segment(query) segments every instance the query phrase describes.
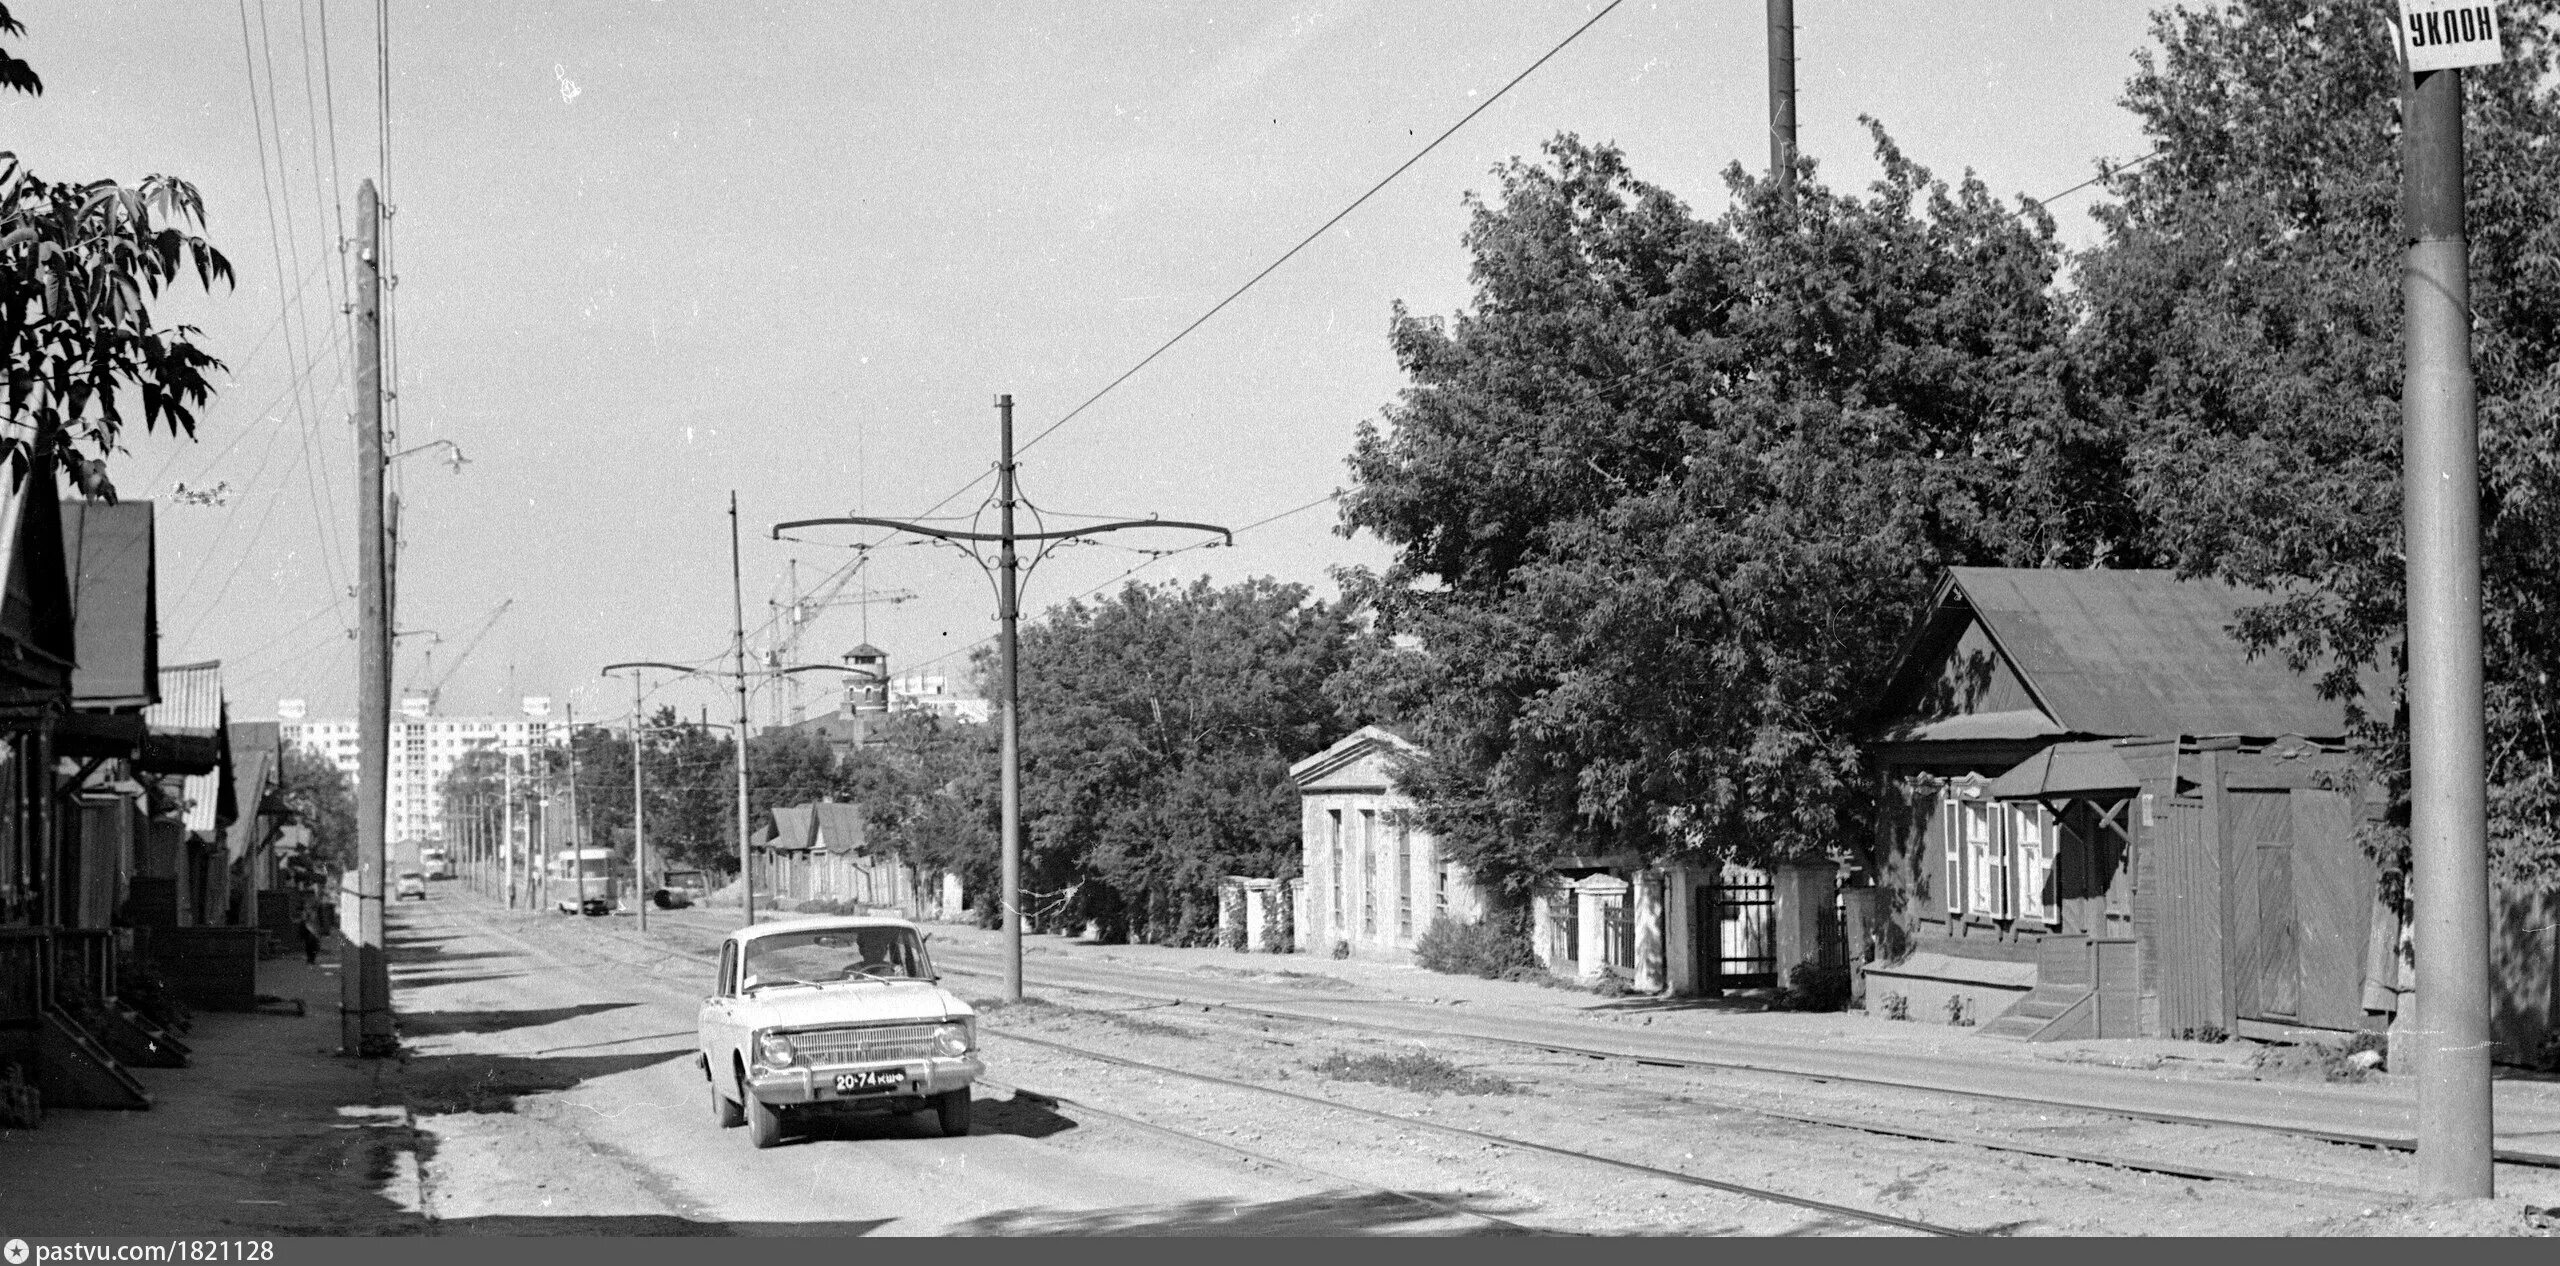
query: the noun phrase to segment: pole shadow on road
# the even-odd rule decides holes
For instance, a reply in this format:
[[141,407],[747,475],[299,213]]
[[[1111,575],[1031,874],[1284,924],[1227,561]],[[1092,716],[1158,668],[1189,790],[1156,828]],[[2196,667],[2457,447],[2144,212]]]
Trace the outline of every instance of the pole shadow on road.
[[695,1221],[671,1215],[546,1216],[493,1215],[458,1219],[439,1219],[430,1224],[429,1234],[439,1237],[589,1236],[594,1237],[679,1237],[712,1236],[788,1237],[797,1236],[865,1236],[891,1223],[894,1219],[819,1221],[801,1223]]
[[692,1057],[689,1051],[536,1058],[501,1054],[463,1054],[415,1057],[406,1062],[407,1097],[414,1112],[420,1115],[459,1113],[513,1113],[522,1096],[568,1090],[585,1081]]
[[[1333,1236],[1396,1234],[1468,1235],[1479,1236],[1521,1234],[1518,1228],[1472,1221],[1467,1225],[1452,1225],[1452,1214],[1394,1193],[1356,1193],[1336,1191],[1280,1200],[1249,1203],[1215,1199],[1098,1210],[1002,1210],[950,1226],[946,1234],[982,1236]],[[1438,1204],[1495,1219],[1514,1211],[1463,1193],[1416,1193]]]
[[539,1026],[639,1005],[634,1002],[604,1002],[550,1008],[507,1010],[400,1012],[396,1020],[404,1036],[436,1036],[469,1033],[494,1033],[513,1029]]

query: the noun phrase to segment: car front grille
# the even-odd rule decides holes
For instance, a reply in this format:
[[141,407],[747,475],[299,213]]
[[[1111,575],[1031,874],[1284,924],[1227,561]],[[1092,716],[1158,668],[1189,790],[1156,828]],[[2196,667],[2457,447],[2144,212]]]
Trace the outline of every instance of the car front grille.
[[792,1033],[788,1037],[804,1062],[812,1067],[930,1058],[938,1054],[934,1040],[935,1024],[901,1024]]

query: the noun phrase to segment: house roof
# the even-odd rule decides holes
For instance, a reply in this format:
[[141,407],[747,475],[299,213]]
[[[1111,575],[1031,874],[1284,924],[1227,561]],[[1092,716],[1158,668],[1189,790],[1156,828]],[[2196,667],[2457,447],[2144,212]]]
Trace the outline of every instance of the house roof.
[[76,646],[62,547],[58,492],[51,476],[39,468],[18,477],[0,469],[0,637],[16,644],[42,670],[30,676],[20,671],[0,672],[0,683],[58,694],[74,667]]
[[222,724],[222,692],[220,660],[162,667],[156,675],[160,701],[147,709],[146,718],[152,730],[163,733],[212,736]]
[[1878,719],[1891,724],[1927,720],[1922,694],[1968,625],[1978,621],[2039,710],[2064,732],[2094,736],[2217,735],[2339,737],[2346,732],[2343,706],[2320,697],[2312,679],[2272,656],[2250,654],[2235,634],[2241,611],[2278,600],[2276,595],[2204,578],[2182,579],[2167,570],[2083,570],[1962,567],[1952,569],[1940,585],[1932,612],[1905,652],[1880,699]]
[[1987,791],[1994,799],[2029,800],[2112,791],[2130,792],[2141,787],[2141,779],[2109,742],[2056,744],[2040,751],[1991,782]]
[[1410,740],[1382,726],[1366,725],[1321,751],[1299,761],[1290,766],[1289,775],[1297,785],[1304,787],[1370,754],[1379,752],[1406,757],[1422,755],[1425,749]]
[[153,504],[147,501],[106,502],[74,499],[62,505],[64,550],[76,636],[78,666],[72,679],[75,707],[119,709],[142,707],[157,701],[156,533]]
[[814,840],[816,820],[810,805],[778,806],[770,810],[775,826],[775,834],[768,840],[759,845],[781,851],[802,851],[810,848]]
[[248,855],[258,846],[260,833],[268,821],[261,812],[265,799],[278,778],[281,755],[279,723],[273,722],[246,722],[227,726],[233,764],[233,801],[237,812],[227,842],[229,855],[235,859]]
[[831,854],[852,854],[866,851],[866,822],[860,805],[840,802],[821,802],[810,806],[816,817],[817,841]]

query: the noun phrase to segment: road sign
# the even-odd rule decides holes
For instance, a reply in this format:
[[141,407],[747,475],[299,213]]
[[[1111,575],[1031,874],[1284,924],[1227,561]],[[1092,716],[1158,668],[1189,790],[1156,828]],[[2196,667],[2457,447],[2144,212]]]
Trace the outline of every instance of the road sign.
[[2400,0],[2400,30],[2404,55],[2411,72],[2424,72],[2498,63],[2502,57],[2495,3],[2448,3],[2444,0]]

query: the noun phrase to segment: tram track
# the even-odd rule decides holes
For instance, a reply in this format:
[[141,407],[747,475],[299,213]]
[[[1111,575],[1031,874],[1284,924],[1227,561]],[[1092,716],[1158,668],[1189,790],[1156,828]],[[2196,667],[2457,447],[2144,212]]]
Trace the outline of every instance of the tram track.
[[[1400,1024],[1315,1010],[1150,992],[1121,985],[1049,982],[1050,987],[1180,1006],[1198,1006],[1258,1018],[1349,1027],[1410,1038],[1476,1042],[1643,1067],[1750,1073],[1824,1084],[1833,1083],[1976,1100],[2014,1107],[2057,1110],[2206,1129],[2235,1129],[2337,1145],[2414,1154],[2414,1137],[2301,1127],[2207,1115],[2097,1104],[1993,1090],[1960,1088],[1830,1071],[1816,1072],[1742,1060],[1641,1053],[1539,1039],[1509,1037],[1473,1031]],[[1807,1117],[1804,1123],[1833,1125],[1925,1140],[2194,1178],[2290,1183],[2300,1181],[2226,1172],[1895,1127],[1887,1128]],[[2560,1169],[2560,1159],[2500,1147],[2492,1156],[2499,1163],[2542,1169]],[[951,964],[944,959],[946,973],[998,979],[997,973]],[[2367,1191],[2337,1184],[2309,1183],[2328,1190]],[[1787,1116],[1772,1110],[1752,1108],[1766,1115]]]

